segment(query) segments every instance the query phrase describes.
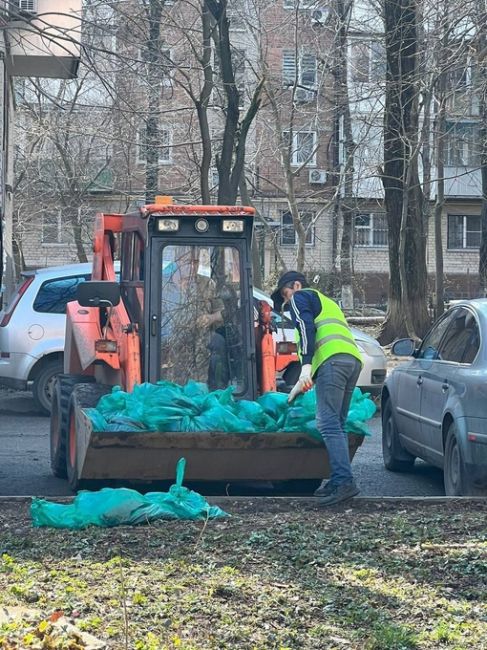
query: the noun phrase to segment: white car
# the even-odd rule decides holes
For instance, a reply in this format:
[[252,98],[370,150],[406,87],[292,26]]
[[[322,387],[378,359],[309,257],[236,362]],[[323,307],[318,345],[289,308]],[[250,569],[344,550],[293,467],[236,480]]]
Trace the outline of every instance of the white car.
[[[351,327],[352,334],[363,358],[364,364],[356,385],[363,391],[375,396],[380,395],[387,371],[387,358],[382,348],[376,339],[356,328]],[[294,342],[294,327],[290,319],[281,316],[273,310],[273,318],[276,329],[274,336],[276,343],[287,342]],[[296,382],[300,371],[300,365],[297,360],[291,369],[291,366],[283,372],[284,383],[291,387]],[[273,302],[271,297],[259,290],[254,288],[254,299],[266,301],[273,308]]]
[[0,313],[0,384],[19,390],[24,390],[31,386],[35,402],[39,409],[45,413],[49,413],[53,386],[56,375],[63,372],[63,359],[65,335],[65,314],[67,302],[74,300],[78,285],[91,277],[92,264],[86,263],[44,268],[23,273],[20,286],[6,307]]

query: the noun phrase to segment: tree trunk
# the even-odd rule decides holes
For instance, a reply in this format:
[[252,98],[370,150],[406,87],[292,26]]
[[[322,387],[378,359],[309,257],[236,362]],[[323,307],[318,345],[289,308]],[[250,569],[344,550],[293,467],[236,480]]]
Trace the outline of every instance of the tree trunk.
[[146,166],[145,170],[146,182],[145,194],[147,203],[153,203],[158,192],[159,163],[160,145],[159,121],[160,113],[160,77],[161,73],[160,62],[160,35],[162,11],[162,3],[157,0],[151,0],[147,8],[149,20],[149,32],[145,51],[147,62],[149,87],[148,92],[148,109],[145,134],[146,141],[143,143],[146,155]]
[[211,65],[211,18],[208,10],[204,2],[201,7],[202,31],[203,49],[202,60],[204,80],[201,94],[199,100],[196,104],[196,108],[202,143],[202,157],[200,169],[200,180],[201,198],[203,204],[211,204],[209,181],[209,174],[211,165],[212,153],[212,148],[211,137],[208,120],[208,105],[213,87],[213,73]]
[[[475,89],[479,97],[480,111],[480,155],[482,196],[481,209],[481,239],[479,265],[479,274],[481,295],[487,298],[487,54],[487,37],[484,19],[484,25],[479,29],[477,46],[478,60],[478,88]],[[485,16],[485,7],[482,14],[482,0],[477,0],[478,10],[479,8],[478,16]]]
[[217,44],[223,86],[226,99],[225,122],[221,152],[216,160],[219,177],[218,204],[229,205],[235,204],[238,192],[238,178],[236,185],[232,187],[231,176],[235,145],[240,113],[239,106],[239,94],[235,81],[235,77],[232,62],[232,54],[229,30],[229,22],[226,14],[227,0],[205,0],[208,9],[217,23]]
[[82,227],[80,222],[79,215],[77,207],[67,207],[65,213],[71,225],[76,249],[77,256],[80,263],[86,263],[88,260],[86,252],[84,247],[82,235]]
[[426,235],[422,211],[422,193],[420,189],[415,148],[418,138],[418,107],[417,22],[415,0],[384,0],[387,63],[386,86],[386,102],[384,120],[384,168],[382,178],[389,233],[389,260],[390,272],[388,313],[379,338],[384,345],[401,335],[422,336],[429,325],[427,299]]
[[436,158],[437,188],[434,215],[435,249],[435,316],[438,317],[444,313],[444,269],[443,252],[442,229],[442,218],[444,203],[445,174],[444,169],[445,136],[446,130],[445,97],[445,73],[440,73],[440,77],[438,87],[438,111],[435,122]]
[[349,18],[352,3],[344,0],[336,0],[337,31],[334,79],[335,91],[335,107],[339,124],[341,123],[343,128],[344,156],[343,164],[339,168],[343,175],[340,179],[340,188],[343,187],[343,196],[339,193],[339,209],[341,218],[342,232],[340,247],[340,274],[342,307],[347,310],[352,310],[354,306],[352,250],[353,242],[353,219],[354,213],[352,205],[353,187],[354,157],[355,146],[353,141],[353,137],[348,88],[347,42]]
[[[254,286],[261,288],[263,283],[258,244],[256,237],[256,230],[254,226],[251,246],[252,258],[252,268],[253,282]],[[244,175],[242,174],[240,185],[240,192],[242,204],[246,206],[251,206],[252,204],[248,191],[247,183]]]

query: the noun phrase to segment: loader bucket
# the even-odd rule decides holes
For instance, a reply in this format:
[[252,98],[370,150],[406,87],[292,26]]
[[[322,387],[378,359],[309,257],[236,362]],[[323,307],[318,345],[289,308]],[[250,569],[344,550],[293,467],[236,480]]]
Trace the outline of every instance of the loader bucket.
[[[90,480],[155,481],[174,480],[174,466],[182,456],[187,459],[186,481],[274,481],[302,479],[320,479],[329,476],[328,454],[322,443],[304,433],[226,433],[210,432],[184,433],[162,432],[102,432],[93,430],[92,422],[83,409],[76,411],[76,465],[78,482]],[[349,447],[351,460],[363,441],[364,435],[349,434]]]

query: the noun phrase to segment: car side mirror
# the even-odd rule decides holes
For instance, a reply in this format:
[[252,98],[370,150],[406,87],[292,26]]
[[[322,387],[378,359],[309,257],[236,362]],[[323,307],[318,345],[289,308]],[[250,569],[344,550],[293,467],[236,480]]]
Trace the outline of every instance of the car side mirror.
[[393,355],[398,356],[413,356],[416,348],[416,344],[414,340],[410,338],[406,338],[397,340],[392,346],[391,351]]
[[117,282],[103,281],[87,281],[78,285],[77,289],[76,298],[79,304],[84,307],[115,306],[119,304],[120,300],[120,286]]

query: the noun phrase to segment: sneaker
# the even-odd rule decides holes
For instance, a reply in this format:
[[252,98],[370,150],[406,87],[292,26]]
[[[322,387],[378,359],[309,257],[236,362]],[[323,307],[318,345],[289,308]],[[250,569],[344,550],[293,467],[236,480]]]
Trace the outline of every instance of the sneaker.
[[323,479],[320,485],[314,492],[314,496],[318,497],[322,497],[329,496],[333,491],[334,487],[330,480]]
[[342,484],[338,486],[333,487],[331,494],[320,499],[319,505],[323,506],[330,506],[339,504],[347,501],[357,495],[360,491],[356,484],[353,481],[352,483]]

